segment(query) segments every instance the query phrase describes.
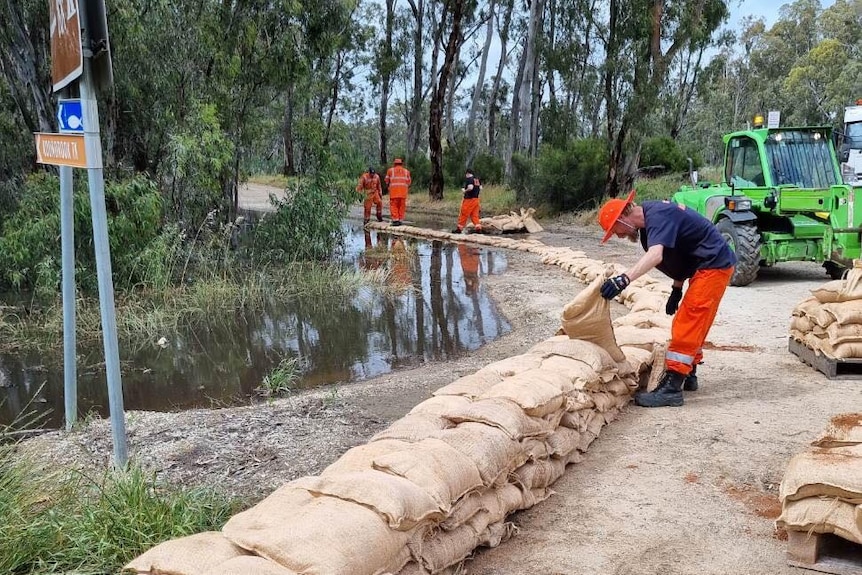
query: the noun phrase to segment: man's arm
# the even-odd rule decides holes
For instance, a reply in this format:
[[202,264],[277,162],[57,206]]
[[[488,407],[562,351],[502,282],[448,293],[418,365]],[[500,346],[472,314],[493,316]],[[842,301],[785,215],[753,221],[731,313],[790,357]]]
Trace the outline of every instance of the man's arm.
[[[625,272],[631,282],[645,274],[662,262],[664,245],[655,245],[650,247],[638,261],[635,265]],[[680,281],[678,288],[683,284]]]

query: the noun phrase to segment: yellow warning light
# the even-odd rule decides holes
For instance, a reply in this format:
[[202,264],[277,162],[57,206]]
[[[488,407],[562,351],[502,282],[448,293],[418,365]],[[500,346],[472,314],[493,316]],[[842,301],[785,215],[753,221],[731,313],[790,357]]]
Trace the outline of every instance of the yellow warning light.
[[764,125],[765,120],[763,115],[762,114],[758,114],[754,116],[753,120],[753,124],[754,128],[762,128]]

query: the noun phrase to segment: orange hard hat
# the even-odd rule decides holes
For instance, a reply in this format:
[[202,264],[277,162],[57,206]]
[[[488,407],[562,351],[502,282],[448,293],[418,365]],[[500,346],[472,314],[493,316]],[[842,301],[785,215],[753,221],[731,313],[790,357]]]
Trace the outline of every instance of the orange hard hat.
[[397,165],[403,164],[403,162],[401,158],[397,158],[394,160],[394,164]]
[[608,200],[600,209],[598,215],[598,221],[605,233],[601,243],[605,243],[613,234],[612,229],[625,210],[625,208],[633,202],[635,194],[635,190],[633,188],[625,200],[618,198]]

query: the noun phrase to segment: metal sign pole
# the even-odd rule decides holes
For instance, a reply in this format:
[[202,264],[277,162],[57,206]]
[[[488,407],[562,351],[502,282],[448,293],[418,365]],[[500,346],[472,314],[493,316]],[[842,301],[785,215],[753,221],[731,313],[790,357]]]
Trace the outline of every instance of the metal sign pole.
[[59,166],[60,184],[61,238],[62,250],[62,286],[64,338],[64,393],[66,429],[71,430],[77,419],[76,336],[76,294],[74,260],[73,168],[69,166]]
[[[98,108],[92,70],[92,59],[90,55],[84,58],[84,69],[80,84],[80,91],[83,109],[85,146],[89,162],[88,179],[99,290],[110,414],[114,452],[115,467],[124,468],[128,462],[128,455],[118,345],[113,285],[104,188],[104,179],[99,124]],[[89,46],[89,30],[85,29],[84,46]],[[82,2],[80,6],[83,13],[87,2]],[[86,23],[86,12],[83,19]]]

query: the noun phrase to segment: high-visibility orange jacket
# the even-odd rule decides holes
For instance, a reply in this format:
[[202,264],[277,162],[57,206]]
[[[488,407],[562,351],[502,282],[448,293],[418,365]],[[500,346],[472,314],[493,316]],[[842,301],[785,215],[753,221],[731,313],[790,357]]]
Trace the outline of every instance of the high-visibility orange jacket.
[[365,172],[360,177],[356,190],[360,192],[365,192],[369,194],[376,192],[376,193],[380,194],[382,190],[380,179],[378,174],[372,174]]
[[407,198],[409,187],[412,181],[410,172],[402,166],[398,165],[389,168],[384,179],[389,188],[389,192],[390,198]]

